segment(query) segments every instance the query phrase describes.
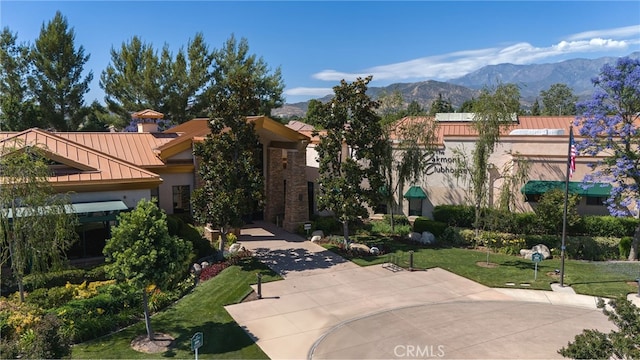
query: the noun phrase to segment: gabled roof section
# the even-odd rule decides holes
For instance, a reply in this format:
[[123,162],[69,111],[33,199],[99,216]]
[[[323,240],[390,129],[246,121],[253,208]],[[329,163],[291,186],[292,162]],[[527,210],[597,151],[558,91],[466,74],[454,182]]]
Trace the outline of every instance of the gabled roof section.
[[78,171],[57,172],[49,178],[49,182],[55,187],[68,187],[72,190],[85,186],[126,185],[130,187],[135,186],[146,188],[157,186],[162,180],[159,175],[143,169],[123,160],[117,158],[49,132],[34,128],[6,137],[0,141],[0,150],[11,148],[20,149],[26,146],[36,146],[44,150],[47,157],[61,164],[65,165]]
[[132,118],[137,119],[161,119],[165,116],[162,113],[155,111],[151,109],[144,109],[146,110],[139,111],[132,114]]
[[[191,148],[194,141],[198,141],[210,134],[209,122],[210,118],[196,118],[167,130],[162,133],[167,134],[174,134],[178,135],[176,138],[156,148],[156,152],[160,158],[164,160]],[[287,142],[309,141],[309,137],[285,126],[278,122],[265,116],[250,116],[245,119],[254,123],[255,129],[264,145],[272,141]]]
[[163,167],[166,164],[159,158],[154,150],[155,149],[177,138],[178,134],[150,133],[126,132],[62,132],[55,135],[107,154],[115,158],[123,159],[137,166],[145,168]]

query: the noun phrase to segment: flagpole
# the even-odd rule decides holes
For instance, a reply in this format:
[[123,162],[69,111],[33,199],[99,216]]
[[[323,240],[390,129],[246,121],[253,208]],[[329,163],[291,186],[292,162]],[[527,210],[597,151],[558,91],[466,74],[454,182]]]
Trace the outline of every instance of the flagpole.
[[561,245],[561,259],[560,282],[560,286],[564,288],[564,274],[565,268],[566,246],[566,234],[567,222],[568,204],[569,184],[569,180],[571,173],[572,159],[573,135],[573,130],[570,124],[569,131],[569,139],[565,183],[564,203],[563,218],[562,236]]

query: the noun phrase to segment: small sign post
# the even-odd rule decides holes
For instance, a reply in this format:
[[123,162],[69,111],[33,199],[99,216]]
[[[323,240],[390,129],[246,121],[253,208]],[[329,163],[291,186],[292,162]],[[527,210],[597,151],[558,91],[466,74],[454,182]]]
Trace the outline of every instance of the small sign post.
[[308,222],[304,224],[304,230],[306,230],[307,238],[309,238],[309,232],[311,228],[312,224]]
[[198,358],[198,350],[203,344],[203,333],[201,332],[197,332],[192,336],[191,341],[191,347],[192,351],[195,351],[195,359],[197,360]]
[[542,261],[543,257],[541,253],[537,253],[537,252],[532,254],[532,260],[535,264],[534,280],[537,280],[538,264],[539,263]]

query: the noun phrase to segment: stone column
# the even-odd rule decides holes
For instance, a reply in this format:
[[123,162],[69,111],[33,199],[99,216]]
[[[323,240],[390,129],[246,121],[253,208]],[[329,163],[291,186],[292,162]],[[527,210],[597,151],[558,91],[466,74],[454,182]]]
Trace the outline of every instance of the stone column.
[[276,223],[276,217],[279,217],[278,223],[282,224],[283,219],[282,218],[285,211],[284,196],[284,175],[282,149],[278,148],[267,148],[267,163],[265,176],[266,180],[265,199],[264,220],[271,222]]
[[298,226],[308,221],[308,187],[306,177],[306,148],[302,146],[302,149],[296,150],[288,150],[287,155],[287,194],[285,200],[285,216],[283,226],[284,229],[290,232],[295,232]]

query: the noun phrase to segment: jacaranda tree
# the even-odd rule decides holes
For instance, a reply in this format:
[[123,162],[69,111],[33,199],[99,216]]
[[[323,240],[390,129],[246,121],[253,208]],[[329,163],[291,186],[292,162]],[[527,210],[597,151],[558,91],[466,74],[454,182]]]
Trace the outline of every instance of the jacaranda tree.
[[[593,156],[601,155],[590,165],[594,171],[584,178],[586,182],[606,182],[614,185],[606,203],[611,214],[615,216],[630,216],[640,209],[640,130],[638,122],[640,115],[640,59],[619,58],[615,65],[607,64],[603,66],[598,76],[591,81],[596,88],[590,100],[578,104],[579,114],[576,118],[575,123],[584,139],[577,144],[580,153]],[[640,226],[636,231],[629,256],[629,260],[637,260],[640,237]]]

